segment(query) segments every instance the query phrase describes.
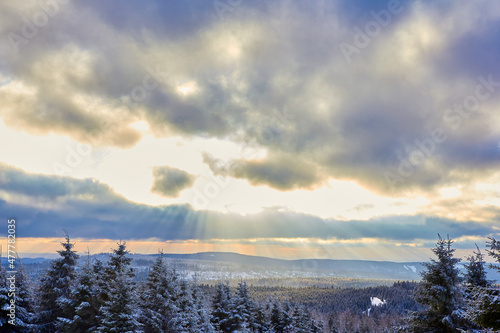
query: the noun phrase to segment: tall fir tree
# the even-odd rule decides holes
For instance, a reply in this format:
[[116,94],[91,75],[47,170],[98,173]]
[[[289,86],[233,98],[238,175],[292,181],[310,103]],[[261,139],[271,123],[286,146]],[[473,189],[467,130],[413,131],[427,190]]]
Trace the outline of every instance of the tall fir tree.
[[88,258],[85,266],[81,270],[78,277],[78,283],[72,290],[73,310],[74,312],[72,317],[64,322],[63,328],[65,333],[87,333],[94,332],[98,325],[97,316],[101,305],[98,298],[99,294],[96,284],[96,275],[94,272],[90,263],[90,258]]
[[180,331],[185,332],[194,333],[203,332],[203,327],[208,328],[203,322],[199,315],[190,285],[184,280],[180,282],[181,291],[178,303],[179,312],[175,321],[177,322],[180,328]]
[[455,249],[452,248],[453,241],[448,237],[443,240],[439,234],[436,247],[431,250],[436,255],[437,259],[431,259],[431,262],[423,263],[426,269],[421,273],[422,277],[422,281],[417,290],[416,295],[417,302],[425,306],[425,309],[414,314],[410,319],[410,326],[406,329],[411,332],[461,332],[460,329],[466,329],[473,324],[467,320],[465,312],[462,308],[463,302],[460,284],[462,280],[457,265],[461,260],[454,257]]
[[254,325],[254,332],[263,333],[268,332],[270,326],[268,321],[267,318],[265,310],[261,305],[258,305],[256,310],[255,317],[254,319],[253,317]]
[[[276,297],[271,302],[269,306],[270,312],[270,328],[273,332],[282,333],[286,332],[287,327],[291,324],[291,318],[281,303]],[[286,303],[284,305],[286,308]]]
[[255,303],[251,298],[249,294],[247,283],[244,281],[240,281],[236,289],[235,302],[236,312],[242,323],[247,327],[252,330],[257,329],[257,324],[255,320],[257,312],[257,307]]
[[305,333],[309,332],[309,329],[311,325],[311,319],[309,311],[303,307],[299,306],[296,306],[293,311],[292,316],[291,314],[292,324],[295,330],[295,333]]
[[102,261],[96,258],[93,262],[91,266],[91,272],[93,280],[94,288],[96,296],[96,308],[100,309],[109,298],[107,290],[108,288],[108,283],[106,279],[105,269],[106,268]]
[[[10,319],[9,315],[10,311],[10,303],[9,290],[7,278],[7,272],[3,265],[0,265],[0,327],[2,332],[12,332],[12,325],[8,324],[9,319]],[[1,255],[0,258],[1,260]]]
[[35,318],[35,314],[32,285],[30,278],[25,267],[19,259],[16,277],[16,288],[17,292],[15,297],[16,301],[16,325],[15,332],[31,332],[37,330],[37,326],[33,324]]
[[135,306],[136,296],[134,292],[135,283],[133,282],[134,274],[133,270],[130,266],[132,260],[129,256],[125,243],[120,242],[117,249],[114,249],[104,270],[105,279],[108,283],[106,290],[108,299],[104,303],[100,310],[99,318],[99,323],[98,332],[121,333],[129,333],[142,332],[140,329],[141,326],[137,319],[138,315]]
[[311,333],[320,333],[324,332],[324,325],[323,321],[319,320],[318,322],[313,316],[310,316],[310,320],[309,331]]
[[[487,247],[489,248],[487,252],[496,262],[500,264],[500,241],[498,241],[494,238],[488,238]],[[500,272],[500,265],[491,264],[490,267]]]
[[[34,303],[32,297],[31,282],[23,264],[19,261],[15,270],[16,273],[8,273],[4,266],[0,267],[0,332],[32,332],[36,330],[36,326],[32,323],[34,320]],[[11,307],[11,300],[15,301]],[[10,287],[12,282],[13,288]]]
[[293,329],[293,323],[291,314],[292,312],[292,307],[289,300],[288,299],[283,302],[283,307],[282,305],[283,310],[283,314],[284,332],[288,332]]
[[[468,313],[475,323],[487,329],[500,330],[500,291],[498,288],[494,288],[489,282],[483,286],[479,286],[474,289],[472,293],[471,300],[469,303]],[[500,263],[500,241],[498,241],[493,238],[489,238],[487,245],[487,253],[498,263]],[[491,264],[490,267],[496,269],[500,272],[500,266]]]
[[198,286],[194,285],[192,288],[192,295],[194,306],[194,310],[197,314],[197,318],[198,322],[196,327],[198,328],[196,332],[207,333],[214,333],[216,332],[210,320],[210,314],[209,307],[201,290]]
[[71,317],[72,309],[71,290],[76,278],[76,264],[79,256],[73,249],[74,245],[70,240],[68,233],[66,231],[65,242],[61,243],[63,250],[57,251],[61,258],[54,260],[46,273],[41,279],[39,286],[39,316],[38,320],[42,331],[51,332],[55,332],[65,326],[57,323]]
[[211,322],[214,324],[215,328],[225,333],[231,333],[235,330],[234,313],[235,309],[233,301],[232,296],[231,290],[228,282],[224,283],[219,283],[216,287],[216,293],[212,301],[212,305],[213,309],[211,315]]
[[487,280],[487,274],[485,266],[484,256],[481,252],[479,248],[476,243],[477,251],[473,251],[473,255],[468,256],[467,259],[468,263],[464,264],[466,271],[464,275],[464,281],[465,285],[472,288],[477,287],[485,288],[491,285],[491,282]]
[[148,277],[145,283],[144,289],[140,299],[141,313],[139,320],[144,326],[145,333],[162,332],[175,332],[176,329],[174,321],[179,310],[177,306],[177,302],[180,292],[180,288],[177,273],[173,270],[169,270],[161,254],[155,261],[149,272]]

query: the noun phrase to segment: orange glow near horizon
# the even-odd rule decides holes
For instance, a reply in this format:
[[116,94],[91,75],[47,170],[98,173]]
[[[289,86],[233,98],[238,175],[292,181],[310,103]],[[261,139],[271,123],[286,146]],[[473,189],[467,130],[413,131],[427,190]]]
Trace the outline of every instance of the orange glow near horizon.
[[[126,240],[127,248],[131,253],[154,254],[161,250],[165,253],[186,254],[204,252],[233,252],[245,255],[261,256],[282,259],[318,259],[375,260],[402,261],[427,261],[432,255],[430,248],[419,246],[409,246],[405,244],[393,244],[389,249],[384,242],[380,244],[360,240],[356,245],[355,240],[349,242],[337,241],[338,247],[327,247],[313,239],[306,239],[304,246],[298,247],[286,242],[279,244],[259,244],[254,240],[249,244],[242,244],[242,240],[237,239],[203,240],[182,240],[162,241],[155,239],[147,239],[145,240]],[[65,240],[62,238],[18,238],[16,244],[20,257],[31,257],[42,256],[57,257],[57,251],[61,249],[61,243]],[[119,241],[110,239],[93,239],[75,238],[70,241],[75,244],[74,250],[82,255],[90,249],[90,254],[108,253],[115,249]],[[457,257],[462,258],[471,253],[472,249],[459,249],[456,253]],[[397,258],[393,255],[398,252]]]

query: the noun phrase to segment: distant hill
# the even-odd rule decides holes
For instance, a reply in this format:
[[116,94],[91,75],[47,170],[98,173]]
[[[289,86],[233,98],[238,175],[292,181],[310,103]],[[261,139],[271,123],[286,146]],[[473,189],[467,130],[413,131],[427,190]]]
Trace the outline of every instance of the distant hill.
[[[229,252],[202,252],[191,254],[162,254],[165,259],[187,278],[195,278],[199,280],[242,279],[277,278],[341,278],[395,280],[420,280],[420,273],[424,268],[421,262],[399,262],[355,260],[311,259],[288,260],[257,256],[246,255]],[[132,264],[137,270],[146,272],[154,260],[160,254],[131,254],[134,260]],[[21,260],[27,267],[32,266],[38,270],[48,265],[50,259],[40,258],[25,258]],[[490,270],[489,279],[500,281],[500,273]],[[107,254],[101,253],[90,257],[106,260]],[[2,260],[2,265],[6,264],[5,256]],[[458,266],[463,270],[463,265]]]
[[[410,262],[406,263],[401,263],[382,261],[346,260],[320,259],[308,259],[288,260],[257,256],[245,255],[229,252],[203,252],[192,254],[164,254],[163,257],[180,260],[199,260],[226,263],[231,263],[248,266],[252,266],[272,268],[282,271],[306,272],[323,276],[327,274],[331,276],[358,278],[408,280],[420,280],[419,272],[423,269],[421,263]],[[150,256],[154,257],[159,256],[156,254]]]
[[[30,264],[46,262],[51,260],[53,259],[50,259],[42,257],[31,258],[27,257],[28,258],[21,258],[20,260],[23,264],[27,265]],[[6,265],[7,261],[7,257],[2,257],[1,260],[2,265]]]

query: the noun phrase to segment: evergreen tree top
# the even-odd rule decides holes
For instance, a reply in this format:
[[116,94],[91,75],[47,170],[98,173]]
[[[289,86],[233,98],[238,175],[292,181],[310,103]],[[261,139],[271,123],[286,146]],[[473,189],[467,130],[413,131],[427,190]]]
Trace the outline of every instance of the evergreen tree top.
[[74,243],[71,243],[69,235],[66,232],[65,237],[66,241],[65,242],[61,242],[62,247],[63,245],[63,250],[58,250],[57,253],[61,256],[64,261],[73,263],[74,262],[80,258],[80,257],[76,252],[72,250],[74,246]]
[[464,265],[466,269],[465,278],[465,284],[472,287],[488,287],[491,285],[491,281],[487,280],[487,273],[485,267],[484,255],[481,252],[479,248],[476,243],[476,251],[472,252],[474,254],[467,257],[468,263]]
[[130,252],[126,250],[126,242],[121,242],[117,243],[118,247],[110,254],[110,258],[108,264],[111,269],[116,272],[124,272],[130,265],[133,259],[128,256]]
[[[498,241],[494,238],[492,238],[488,237],[487,246],[490,249],[486,250],[489,255],[493,258],[494,258],[497,263],[500,263],[500,241]],[[490,264],[490,267],[500,272],[500,266],[496,265]]]

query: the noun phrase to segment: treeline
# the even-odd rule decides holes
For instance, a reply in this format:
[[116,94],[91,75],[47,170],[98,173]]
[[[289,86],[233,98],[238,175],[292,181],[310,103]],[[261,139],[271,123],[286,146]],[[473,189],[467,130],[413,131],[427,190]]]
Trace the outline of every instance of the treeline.
[[[294,288],[321,287],[326,288],[355,288],[357,289],[375,286],[390,286],[394,284],[394,279],[390,280],[382,279],[354,278],[336,277],[323,277],[275,277],[253,278],[249,278],[245,279],[249,285],[265,287],[274,287],[276,286]],[[234,281],[238,282],[239,280],[235,279],[231,279],[230,282]]]
[[417,282],[408,282],[396,282],[391,286],[382,286],[362,288],[331,288],[307,287],[303,288],[283,287],[250,287],[251,294],[257,301],[264,301],[270,297],[277,297],[283,301],[287,301],[294,305],[299,303],[310,309],[320,313],[327,314],[335,312],[338,313],[348,311],[352,313],[362,313],[367,311],[372,306],[370,298],[375,297],[385,301],[384,306],[373,310],[372,314],[376,311],[382,311],[388,313],[404,314],[409,311],[415,311],[420,308],[413,298],[414,291],[417,286]]
[[[436,332],[493,332],[500,329],[500,290],[487,277],[484,256],[478,248],[467,260],[465,273],[461,274],[457,266],[461,259],[454,257],[453,240],[440,238],[432,250],[436,258],[425,264],[421,282],[397,282],[392,285],[363,288],[307,287],[303,288],[249,286],[243,280],[233,288],[227,282],[214,285],[188,283],[159,255],[140,280],[131,266],[132,259],[124,244],[120,242],[106,260],[83,258],[84,265],[77,266],[78,257],[68,236],[59,252],[60,257],[52,261],[49,268],[33,283],[22,264],[15,267],[16,274],[8,272],[4,267],[0,267],[0,332],[7,332],[199,332],[275,332],[284,333],[327,332],[331,333]],[[489,238],[486,253],[500,264],[500,242]],[[384,300],[381,305],[375,306],[370,301],[371,296]],[[490,265],[496,269],[500,271],[499,265]]]
[[23,266],[19,265],[15,274],[8,273],[3,266],[0,270],[0,332],[121,332],[257,332],[323,332],[322,323],[315,320],[308,309],[300,305],[292,306],[275,298],[259,304],[250,297],[247,283],[242,281],[234,290],[226,283],[220,283],[208,294],[203,287],[190,284],[180,278],[176,271],[167,266],[160,255],[149,269],[147,278],[141,282],[136,281],[134,271],[131,267],[131,258],[125,244],[120,242],[107,261],[90,260],[80,269],[76,266],[79,256],[73,249],[73,245],[68,235],[59,252],[60,257],[52,262],[49,268],[36,283],[32,284]]
[[[250,287],[251,295],[257,300],[264,301],[271,296],[277,297],[283,302],[288,302],[292,305],[300,304],[309,309],[320,320],[324,323],[325,331],[335,333],[368,332],[373,333],[394,332],[396,327],[401,324],[406,315],[410,311],[416,311],[421,308],[413,298],[414,292],[417,287],[417,282],[396,282],[391,286],[381,286],[361,288],[311,287],[302,288],[280,287]],[[374,296],[384,302],[377,306],[372,305],[371,300]]]

